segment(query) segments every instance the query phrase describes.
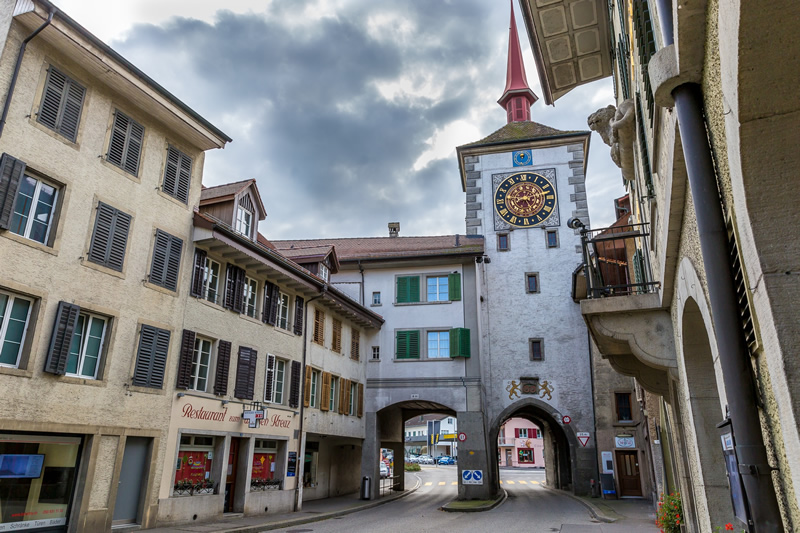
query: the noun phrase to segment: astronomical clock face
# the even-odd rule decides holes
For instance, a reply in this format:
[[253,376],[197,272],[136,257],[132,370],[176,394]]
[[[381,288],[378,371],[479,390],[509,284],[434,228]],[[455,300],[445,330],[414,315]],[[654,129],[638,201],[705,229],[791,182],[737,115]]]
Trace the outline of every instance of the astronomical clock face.
[[530,172],[523,172],[510,175],[501,182],[495,192],[495,209],[497,213],[504,221],[513,226],[523,228],[538,226],[550,217],[555,210],[556,202],[556,192],[551,182],[542,175]]

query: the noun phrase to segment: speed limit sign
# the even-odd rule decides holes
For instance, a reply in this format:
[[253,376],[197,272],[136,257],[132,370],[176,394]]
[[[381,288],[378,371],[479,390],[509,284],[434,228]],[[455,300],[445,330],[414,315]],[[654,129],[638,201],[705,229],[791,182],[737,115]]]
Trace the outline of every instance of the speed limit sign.
[[460,432],[457,437],[459,442],[462,442],[466,441],[467,437],[466,433],[462,432]]

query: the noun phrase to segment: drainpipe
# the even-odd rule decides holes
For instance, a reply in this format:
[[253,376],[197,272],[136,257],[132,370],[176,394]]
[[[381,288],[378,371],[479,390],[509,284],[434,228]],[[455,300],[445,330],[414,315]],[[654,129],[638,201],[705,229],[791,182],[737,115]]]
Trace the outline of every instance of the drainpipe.
[[[732,426],[734,431],[736,455],[754,528],[757,533],[784,531],[762,434],[757,405],[757,389],[752,377],[752,366],[740,319],[733,273],[729,258],[728,237],[704,115],[702,86],[692,82],[679,85],[672,92],[675,104],[690,188],[696,213],[697,225],[708,286],[709,297],[716,341]],[[675,43],[672,31],[672,8],[670,0],[659,0],[658,9],[666,46]]]
[[360,301],[361,305],[366,305],[365,298],[365,286],[364,288],[365,279],[364,270],[360,260],[357,261],[357,262],[361,278],[360,296],[361,300]]
[[0,137],[2,135],[9,110],[12,97],[25,51],[28,43],[50,24],[56,12],[56,8],[54,6],[49,13],[48,19],[22,42],[19,50],[17,59],[8,91],[0,120]]
[[297,459],[298,465],[296,469],[297,485],[295,491],[293,510],[295,512],[300,511],[302,491],[302,478],[304,474],[302,455],[305,447],[304,424],[304,403],[303,399],[305,394],[305,382],[304,378],[307,359],[307,349],[308,311],[310,303],[324,296],[328,288],[327,282],[322,288],[320,294],[307,301],[305,307],[304,312],[306,315],[303,326],[303,350],[301,372],[301,382],[304,384],[301,390],[299,406],[300,408],[299,415],[300,417]]

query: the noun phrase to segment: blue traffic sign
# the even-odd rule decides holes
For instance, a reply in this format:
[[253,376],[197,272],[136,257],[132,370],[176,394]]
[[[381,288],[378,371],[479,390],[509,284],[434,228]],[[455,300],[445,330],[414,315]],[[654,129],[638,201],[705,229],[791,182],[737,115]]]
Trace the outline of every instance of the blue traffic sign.
[[470,484],[481,485],[483,484],[482,479],[483,475],[482,470],[462,470],[462,484]]

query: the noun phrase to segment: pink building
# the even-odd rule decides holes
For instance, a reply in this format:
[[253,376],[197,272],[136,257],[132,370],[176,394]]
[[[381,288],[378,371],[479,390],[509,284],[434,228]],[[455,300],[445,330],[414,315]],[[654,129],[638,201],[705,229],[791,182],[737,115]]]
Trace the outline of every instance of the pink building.
[[499,466],[528,467],[544,468],[544,444],[541,431],[536,425],[526,419],[520,418],[509,418],[501,428],[498,436]]

